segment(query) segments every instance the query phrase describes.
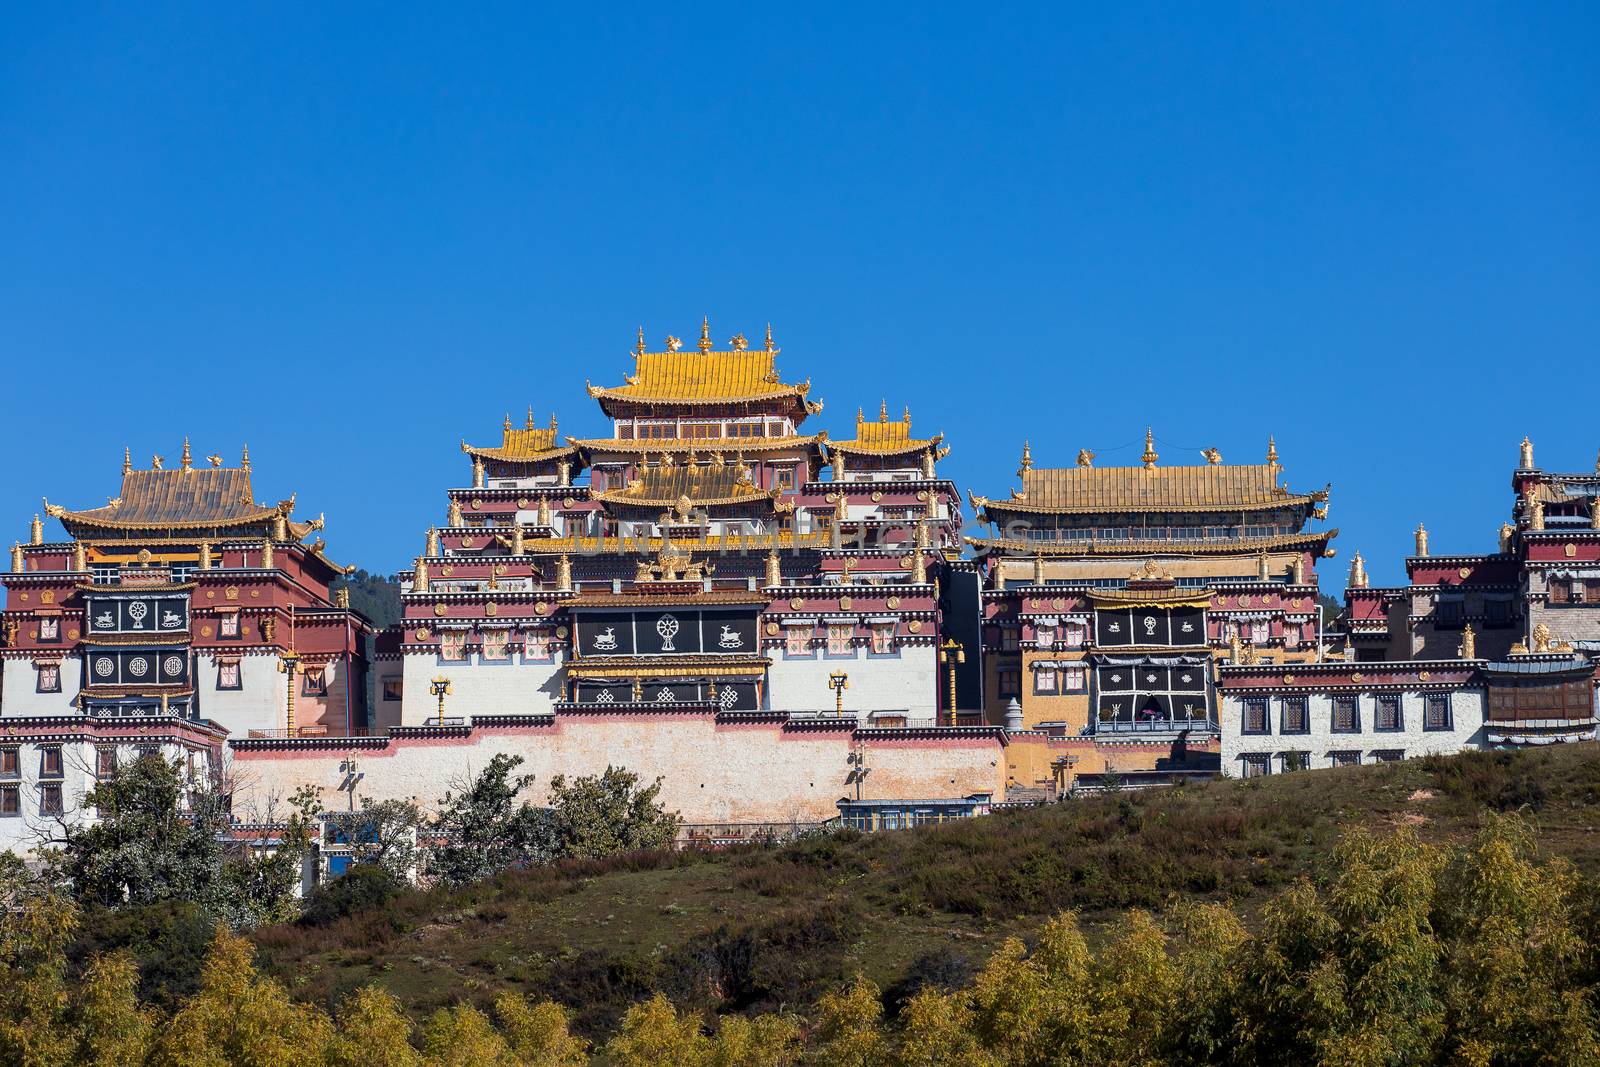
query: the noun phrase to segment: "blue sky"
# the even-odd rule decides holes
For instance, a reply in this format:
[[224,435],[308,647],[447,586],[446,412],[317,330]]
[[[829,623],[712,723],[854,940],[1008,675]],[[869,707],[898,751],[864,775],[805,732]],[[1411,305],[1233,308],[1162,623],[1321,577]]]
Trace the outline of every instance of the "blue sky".
[[0,407],[9,446],[0,469],[0,517],[22,538],[41,498],[87,508],[116,493],[122,447],[174,456],[186,431],[200,454],[252,447],[258,496],[327,512],[331,555],[382,571],[406,566],[467,469],[458,441],[493,442],[505,411],[557,411],[567,432],[605,431],[583,382],[618,382],[636,329],[690,337],[706,312],[719,339],[774,323],[787,377],[810,377],[835,436],[882,396],[954,446],[943,472],[987,496],[1008,490],[1025,436],[1039,465],[1069,465],[1080,446],[1132,463],[1152,423],[1164,461],[1192,461],[1214,444],[1229,461],[1259,460],[1272,433],[1296,488],[1334,483],[1330,523],[1343,529],[1323,581],[1337,592],[1357,547],[1378,581],[1398,581],[1416,522],[1428,522],[1435,552],[1491,550],[1523,433],[1547,469],[1591,470],[1600,441],[1593,414],[1600,280],[1600,16],[1592,5],[1111,5],[729,8],[479,6],[451,12],[401,5],[40,5],[11,11],[0,39]]

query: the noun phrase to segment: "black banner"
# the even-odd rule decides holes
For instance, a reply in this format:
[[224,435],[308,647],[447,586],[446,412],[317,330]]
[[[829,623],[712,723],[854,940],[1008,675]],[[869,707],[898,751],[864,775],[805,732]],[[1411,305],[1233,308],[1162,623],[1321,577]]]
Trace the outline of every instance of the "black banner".
[[189,655],[185,648],[92,651],[88,657],[87,684],[129,686],[152,685],[180,685],[189,683]]
[[1203,609],[1197,608],[1103,608],[1095,612],[1096,645],[1102,647],[1139,647],[1150,646],[1177,647],[1201,645],[1205,643]]
[[130,633],[181,633],[189,628],[189,601],[186,595],[110,595],[91,593],[85,596],[87,634]]
[[[714,686],[710,681],[690,681],[668,679],[646,681],[641,684],[640,703],[666,706],[689,703],[711,703],[725,711],[753,711],[759,708],[757,684],[752,681],[717,681]],[[574,701],[580,705],[601,706],[633,702],[631,679],[612,681],[584,680],[577,683],[574,690]]]
[[579,656],[663,656],[689,654],[759,655],[757,639],[757,614],[755,610],[700,609],[675,606],[671,608],[627,611],[586,611],[574,613]]

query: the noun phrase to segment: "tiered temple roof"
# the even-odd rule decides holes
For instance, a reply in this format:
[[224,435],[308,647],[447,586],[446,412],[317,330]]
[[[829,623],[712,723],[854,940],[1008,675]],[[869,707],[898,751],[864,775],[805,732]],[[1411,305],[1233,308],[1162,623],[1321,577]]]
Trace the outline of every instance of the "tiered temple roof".
[[685,501],[692,506],[723,505],[775,501],[780,494],[778,490],[764,490],[753,484],[748,468],[738,460],[728,461],[719,456],[713,461],[660,463],[646,467],[626,487],[596,494],[596,499],[607,503],[654,507],[673,507]]
[[701,338],[696,351],[683,351],[677,338],[669,337],[665,351],[647,352],[642,332],[634,353],[635,372],[619,387],[588,386],[589,395],[599,400],[605,413],[614,417],[627,414],[641,406],[705,406],[744,403],[771,404],[776,412],[790,415],[796,423],[821,410],[821,403],[806,400],[811,383],[784,384],[775,368],[775,357],[781,351],[772,344],[770,327],[764,348],[749,349],[742,335],[734,337],[729,351],[712,351],[708,322],[703,322]]
[[274,522],[282,517],[286,535],[297,540],[318,528],[319,524],[287,521],[294,506],[293,498],[269,506],[253,499],[248,452],[239,468],[222,468],[220,456],[210,457],[211,467],[193,467],[187,440],[179,467],[166,469],[160,456],[155,457],[151,469],[134,470],[129,457],[125,456],[121,492],[103,507],[78,511],[45,502],[46,513],[59,519],[74,537],[158,535],[179,531],[218,531],[241,537],[248,534],[272,535]]
[[948,448],[942,446],[943,434],[936,434],[929,438],[912,437],[910,413],[908,407],[900,420],[889,420],[886,404],[881,404],[878,418],[875,422],[866,420],[862,411],[858,409],[855,438],[847,440],[829,441],[829,449],[855,454],[877,456],[895,456],[935,449],[940,458],[948,453]]
[[558,424],[553,414],[548,428],[534,427],[530,409],[525,428],[514,430],[508,416],[502,429],[502,444],[498,447],[486,447],[472,446],[463,441],[461,445],[462,451],[476,458],[493,460],[505,463],[537,463],[575,454],[577,450],[571,443],[562,444],[557,441]]

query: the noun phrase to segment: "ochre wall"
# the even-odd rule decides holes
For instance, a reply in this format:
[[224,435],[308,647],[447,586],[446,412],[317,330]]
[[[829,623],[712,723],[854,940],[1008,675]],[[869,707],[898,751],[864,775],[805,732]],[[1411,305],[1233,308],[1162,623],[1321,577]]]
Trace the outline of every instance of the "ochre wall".
[[[409,798],[429,809],[502,750],[525,758],[518,772],[535,776],[527,798],[542,803],[553,775],[600,774],[609,765],[626,767],[646,781],[663,778],[662,801],[690,823],[817,821],[837,816],[836,801],[855,792],[848,778],[853,735],[849,729],[784,729],[780,723],[718,724],[710,713],[560,715],[551,726],[480,726],[467,735],[386,739],[382,747],[288,744],[233,750],[237,811],[248,812],[270,797],[287,797],[302,783],[318,787],[327,808],[345,808],[350,798],[337,787],[347,777],[340,764],[353,757],[362,776],[355,799]],[[1004,799],[1005,746],[996,733],[940,738],[872,736],[863,733],[867,769],[862,797],[917,799],[959,797],[982,791]]]

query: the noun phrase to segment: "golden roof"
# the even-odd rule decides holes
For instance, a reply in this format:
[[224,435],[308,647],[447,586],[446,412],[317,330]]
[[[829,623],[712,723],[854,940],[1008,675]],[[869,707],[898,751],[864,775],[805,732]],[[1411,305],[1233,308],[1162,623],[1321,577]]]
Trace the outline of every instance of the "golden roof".
[[1026,557],[1041,555],[1053,557],[1068,556],[1133,557],[1157,555],[1168,558],[1227,555],[1253,555],[1264,550],[1295,548],[1316,548],[1325,545],[1339,534],[1338,528],[1325,531],[1272,536],[1268,537],[1185,541],[1161,540],[1102,540],[1090,539],[1054,542],[996,537],[969,536],[962,539],[978,550],[999,551]]
[[558,423],[553,415],[548,428],[533,427],[531,415],[523,429],[513,429],[508,417],[503,427],[501,446],[497,448],[472,446],[463,441],[461,445],[462,451],[475,457],[508,462],[529,462],[549,459],[576,451],[569,443],[564,445],[557,442]]
[[804,400],[810,388],[809,380],[798,384],[782,383],[774,364],[780,350],[772,345],[769,332],[766,348],[746,349],[742,335],[735,338],[731,351],[712,351],[708,324],[703,324],[700,344],[695,351],[683,351],[676,338],[669,338],[667,351],[645,352],[642,337],[634,353],[635,369],[622,386],[610,388],[588,385],[589,395],[598,399],[644,403],[707,404],[792,399],[797,417],[818,412],[822,404]]
[[[293,499],[271,506],[254,502],[249,468],[197,468],[186,466],[175,469],[124,470],[120,494],[104,507],[77,512],[46,503],[46,510],[70,528],[74,526],[129,530],[158,530],[184,528],[210,528],[267,525],[279,514],[287,516],[293,509]],[[312,526],[293,522],[290,527],[296,537],[309,533]]]
[[926,439],[914,438],[911,433],[911,416],[907,407],[901,420],[889,420],[886,405],[881,405],[878,420],[867,421],[861,410],[857,413],[855,439],[831,441],[828,447],[848,452],[881,455],[895,455],[937,447],[942,441],[942,433]]
[[1276,483],[1281,469],[1277,464],[1233,465],[1209,464],[1192,466],[1034,468],[1021,471],[1022,490],[1013,492],[1010,501],[972,497],[977,508],[1040,513],[1081,513],[1217,511],[1243,511],[1303,505],[1326,499],[1327,491],[1307,495],[1295,494]]
[[775,490],[764,490],[753,484],[747,467],[738,462],[726,463],[683,463],[661,464],[645,468],[623,488],[596,493],[596,499],[606,502],[642,506],[675,508],[681,505],[718,505],[773,500],[779,493]]
[[821,444],[831,444],[825,431],[813,435],[793,435],[781,437],[730,438],[627,439],[615,438],[581,439],[570,437],[566,439],[570,445],[588,452],[609,452],[633,455],[671,452],[675,453],[692,452],[707,456],[737,452],[746,453],[772,451],[793,448],[809,448]]

